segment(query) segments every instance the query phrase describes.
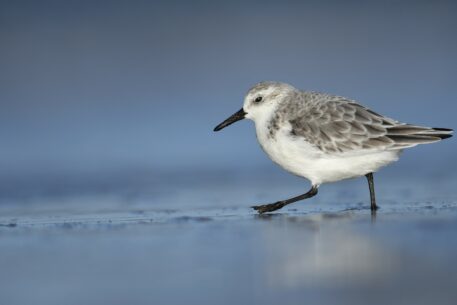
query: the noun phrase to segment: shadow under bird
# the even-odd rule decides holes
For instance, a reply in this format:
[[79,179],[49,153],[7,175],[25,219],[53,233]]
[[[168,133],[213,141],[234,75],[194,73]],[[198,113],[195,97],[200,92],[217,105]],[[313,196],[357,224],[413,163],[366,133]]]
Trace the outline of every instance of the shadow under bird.
[[213,131],[218,131],[244,118],[254,120],[257,138],[262,148],[273,161],[291,173],[310,180],[312,187],[307,193],[273,203],[251,207],[260,213],[272,212],[294,202],[315,196],[321,184],[362,176],[366,176],[369,187],[372,213],[377,210],[374,188],[373,173],[382,167],[398,160],[399,156],[403,149],[422,144],[433,143],[452,136],[453,129],[426,127],[403,123],[379,114],[347,98],[318,92],[301,91],[286,83],[274,82],[261,82],[252,87],[245,96],[243,108],[215,127]]

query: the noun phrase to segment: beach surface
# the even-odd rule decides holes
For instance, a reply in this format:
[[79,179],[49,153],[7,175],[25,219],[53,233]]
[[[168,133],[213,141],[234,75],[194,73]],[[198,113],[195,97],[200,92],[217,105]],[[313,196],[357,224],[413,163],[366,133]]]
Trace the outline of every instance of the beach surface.
[[30,192],[3,192],[0,209],[0,304],[21,304],[323,304],[455,304],[457,296],[457,197],[455,192],[456,178],[430,178],[382,177],[377,180],[378,201],[381,208],[374,217],[370,214],[366,181],[359,179],[321,187],[319,195],[309,201],[299,202],[269,215],[256,215],[249,205],[270,202],[306,191],[307,184],[302,179],[259,175],[195,178],[170,175],[157,180],[150,177],[132,181],[97,185],[92,181],[75,185],[59,192],[30,187]]

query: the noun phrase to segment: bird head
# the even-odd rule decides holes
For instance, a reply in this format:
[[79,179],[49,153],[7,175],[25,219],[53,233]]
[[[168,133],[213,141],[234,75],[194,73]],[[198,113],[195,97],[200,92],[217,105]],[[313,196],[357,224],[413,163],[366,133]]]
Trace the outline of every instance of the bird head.
[[215,127],[213,131],[218,131],[236,122],[245,118],[250,119],[256,122],[269,118],[280,103],[292,92],[296,90],[295,88],[288,84],[277,82],[262,82],[253,86],[247,93],[244,99],[244,103],[242,108],[231,116]]

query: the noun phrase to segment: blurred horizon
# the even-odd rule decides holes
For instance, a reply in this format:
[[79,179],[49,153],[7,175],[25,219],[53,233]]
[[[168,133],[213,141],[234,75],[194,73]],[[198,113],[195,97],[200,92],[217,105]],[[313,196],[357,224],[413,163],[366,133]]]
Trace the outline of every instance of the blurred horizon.
[[[95,1],[70,2],[52,1],[0,1],[0,100],[2,108],[0,115],[0,175],[2,180],[58,177],[105,175],[128,172],[171,173],[225,171],[280,171],[263,153],[257,143],[252,123],[240,122],[217,134],[211,132],[214,126],[240,108],[245,93],[253,84],[263,80],[276,80],[290,83],[298,88],[331,93],[352,98],[378,112],[401,121],[436,127],[454,128],[456,106],[457,46],[457,4],[453,1],[418,1],[371,3],[355,1],[289,1],[285,2],[263,1],[219,3],[204,1]],[[406,171],[420,167],[426,172],[435,173],[456,170],[456,163],[448,161],[455,155],[456,143],[452,138],[441,143],[417,147],[406,153],[390,172]]]

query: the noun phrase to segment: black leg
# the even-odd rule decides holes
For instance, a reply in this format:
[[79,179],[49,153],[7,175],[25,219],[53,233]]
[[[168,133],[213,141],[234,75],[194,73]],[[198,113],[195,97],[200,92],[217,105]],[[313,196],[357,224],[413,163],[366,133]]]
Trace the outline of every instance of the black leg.
[[312,187],[307,193],[288,199],[276,202],[276,203],[261,205],[256,206],[252,206],[252,208],[256,210],[260,214],[266,213],[267,212],[271,212],[280,209],[285,206],[291,203],[309,198],[313,197],[314,196],[318,193],[318,186],[312,186]]
[[371,204],[371,211],[374,212],[378,209],[378,206],[376,204],[375,193],[374,186],[373,173],[368,173],[370,174],[366,174],[366,179],[367,177],[369,187]]

